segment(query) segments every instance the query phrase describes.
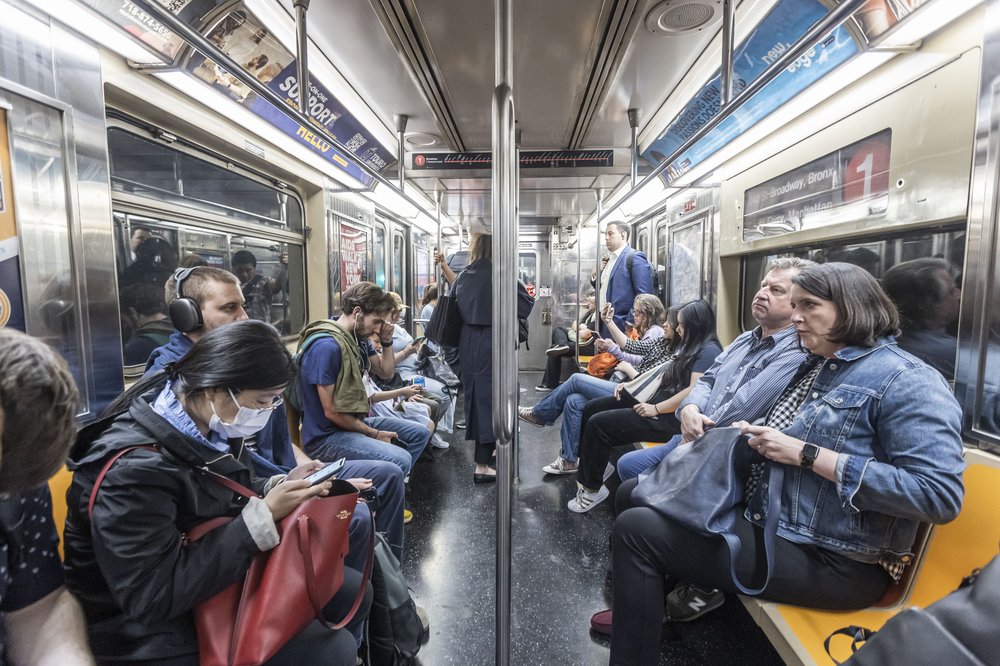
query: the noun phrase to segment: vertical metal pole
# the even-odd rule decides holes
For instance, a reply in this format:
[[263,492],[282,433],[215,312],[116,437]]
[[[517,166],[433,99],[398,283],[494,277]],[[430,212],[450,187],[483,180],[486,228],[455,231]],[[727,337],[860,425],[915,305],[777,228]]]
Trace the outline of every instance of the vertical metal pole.
[[596,224],[597,246],[594,271],[596,278],[594,282],[595,290],[595,302],[597,309],[595,316],[598,320],[598,331],[600,324],[600,315],[605,303],[603,302],[602,291],[601,259],[603,252],[602,248],[603,234],[602,234],[599,221],[603,214],[604,189],[597,189],[597,217],[598,221]]
[[639,158],[638,143],[638,133],[639,113],[638,109],[633,108],[628,110],[628,119],[631,132],[630,177],[630,187],[635,188],[638,178],[638,162]]
[[735,0],[723,0],[722,56],[721,75],[721,87],[720,106],[724,107],[732,100],[733,88],[733,66],[734,44],[734,18]]
[[495,18],[495,88],[493,98],[492,222],[493,226],[492,344],[493,427],[496,438],[497,479],[496,498],[496,599],[495,622],[496,642],[495,663],[499,666],[509,666],[511,647],[511,588],[513,465],[513,447],[518,393],[517,370],[517,322],[516,318],[517,272],[516,238],[517,234],[516,199],[517,189],[514,105],[512,87],[513,66],[512,45],[512,0],[494,0]]
[[298,88],[298,106],[301,113],[311,118],[308,103],[310,86],[308,70],[308,43],[306,14],[311,0],[294,0],[293,4],[295,11],[297,60],[296,65]]
[[397,139],[398,165],[398,186],[401,192],[404,190],[404,166],[405,148],[404,139],[408,116],[400,114],[395,116]]

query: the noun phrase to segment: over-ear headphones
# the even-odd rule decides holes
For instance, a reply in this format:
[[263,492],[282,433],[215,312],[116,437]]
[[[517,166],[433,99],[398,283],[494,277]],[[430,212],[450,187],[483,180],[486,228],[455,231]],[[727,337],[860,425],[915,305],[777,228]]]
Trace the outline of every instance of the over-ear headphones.
[[198,267],[176,269],[173,275],[175,282],[175,297],[169,305],[169,316],[174,327],[178,330],[185,333],[196,331],[204,325],[200,307],[195,300],[183,296],[182,284]]

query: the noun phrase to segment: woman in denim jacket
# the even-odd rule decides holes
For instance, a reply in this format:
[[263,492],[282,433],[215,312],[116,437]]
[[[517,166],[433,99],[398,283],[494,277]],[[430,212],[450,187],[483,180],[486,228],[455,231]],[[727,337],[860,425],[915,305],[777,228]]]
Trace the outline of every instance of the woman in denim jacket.
[[[861,609],[875,603],[912,558],[911,549],[919,522],[944,523],[958,516],[964,495],[960,407],[940,374],[895,344],[899,315],[876,281],[865,270],[847,263],[829,263],[807,268],[793,278],[791,297],[800,342],[811,354],[762,424],[735,423],[749,436],[749,444],[772,464],[786,465],[773,575],[761,597],[773,601],[834,610]],[[694,534],[649,508],[633,507],[618,515],[613,534],[614,601],[611,664],[657,664],[664,609],[664,578],[734,593],[727,548],[722,540]],[[762,531],[767,493],[753,490],[736,531],[746,544],[736,565],[742,580],[763,580]]]

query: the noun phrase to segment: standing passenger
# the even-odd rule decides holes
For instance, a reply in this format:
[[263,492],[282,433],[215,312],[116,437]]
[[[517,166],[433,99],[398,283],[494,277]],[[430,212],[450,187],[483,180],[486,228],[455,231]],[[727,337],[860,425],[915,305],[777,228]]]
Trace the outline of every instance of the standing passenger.
[[[651,268],[645,255],[629,246],[628,242],[629,232],[628,226],[620,222],[610,222],[605,231],[606,247],[609,253],[602,258],[602,271],[598,294],[597,312],[602,312],[606,303],[610,303],[614,309],[614,320],[620,330],[625,330],[625,321],[631,318],[633,302],[637,295],[653,293]],[[599,330],[603,338],[610,335],[602,320]],[[591,282],[596,284],[597,278],[596,272],[592,274]]]
[[[452,287],[462,321],[462,326],[458,348],[459,352],[466,420],[466,439],[475,442],[475,467],[473,479],[476,484],[495,482],[497,473],[494,467],[495,438],[492,421],[492,243],[490,234],[475,234],[470,245],[469,264],[456,278]],[[526,318],[531,312],[533,302],[523,285],[518,282],[518,317]]]

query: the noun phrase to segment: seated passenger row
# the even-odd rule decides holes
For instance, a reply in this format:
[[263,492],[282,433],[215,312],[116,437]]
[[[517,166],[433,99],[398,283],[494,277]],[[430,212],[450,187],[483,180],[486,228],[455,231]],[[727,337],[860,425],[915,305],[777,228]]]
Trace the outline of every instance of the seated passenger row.
[[[745,437],[733,443],[755,457],[747,469],[714,469],[698,480],[671,476],[670,469],[719,452],[695,446],[659,447],[625,456],[619,466],[637,473],[654,467],[652,474],[629,480],[618,491],[612,542],[613,610],[595,614],[591,627],[611,636],[611,664],[657,664],[663,620],[689,621],[721,605],[724,594],[738,591],[737,579],[756,587],[762,599],[826,609],[859,609],[872,605],[911,562],[913,542],[919,522],[944,523],[958,515],[963,499],[961,410],[943,376],[895,344],[899,323],[898,311],[871,275],[855,265],[780,258],[771,264],[752,305],[759,327],[738,337],[689,388],[685,399],[661,396],[619,413],[604,411],[623,395],[600,398],[584,406],[576,506],[587,510],[609,494],[600,481],[610,448],[653,433],[662,442],[674,433],[690,443],[715,426],[735,426]],[[672,491],[685,493],[684,504],[722,512],[718,525],[731,524],[730,538],[744,544],[738,551],[708,526],[659,501]],[[747,479],[741,501],[729,508],[718,494],[733,476]],[[765,553],[765,525],[774,522],[776,533],[770,563]],[[614,415],[616,429],[601,426],[602,415]],[[669,361],[662,376],[677,376]],[[770,485],[780,488],[780,494],[768,498]],[[673,415],[657,414],[675,406]]]

